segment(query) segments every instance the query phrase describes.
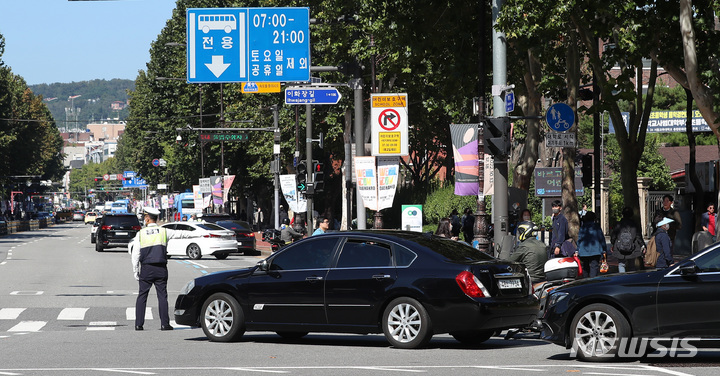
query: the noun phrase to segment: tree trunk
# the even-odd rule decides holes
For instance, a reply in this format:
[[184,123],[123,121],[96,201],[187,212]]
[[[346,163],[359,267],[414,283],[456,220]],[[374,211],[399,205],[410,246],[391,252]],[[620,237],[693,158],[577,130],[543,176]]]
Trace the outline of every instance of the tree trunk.
[[[577,240],[580,223],[579,219],[577,198],[575,192],[575,166],[576,148],[572,147],[567,147],[562,149],[563,158],[562,165],[562,192],[563,212],[568,221],[568,232],[569,236]],[[579,89],[580,75],[580,64],[577,35],[573,29],[568,35],[567,56],[566,62],[567,68],[567,76],[566,80],[568,92],[567,104],[572,108],[575,114],[575,121],[568,132],[574,133],[577,140],[577,101]]]
[[[514,170],[513,183],[514,187],[526,190],[530,190],[530,185],[537,162],[539,153],[540,137],[540,121],[536,119],[526,119],[527,130],[526,139]],[[528,51],[528,57],[526,61],[523,61],[524,69],[523,79],[527,91],[521,105],[524,115],[528,117],[539,115],[542,109],[542,94],[538,91],[537,82],[541,79],[540,64],[538,64],[531,51]]]
[[[696,41],[693,26],[693,21],[692,0],[680,0],[680,17],[679,19],[684,51],[685,74],[687,79],[687,86],[683,85],[692,91],[693,97],[703,117],[718,139],[720,141],[720,113],[714,110],[713,97],[712,93],[708,91],[699,76],[696,48]],[[681,70],[673,70],[671,74],[675,79],[675,75],[681,73]]]

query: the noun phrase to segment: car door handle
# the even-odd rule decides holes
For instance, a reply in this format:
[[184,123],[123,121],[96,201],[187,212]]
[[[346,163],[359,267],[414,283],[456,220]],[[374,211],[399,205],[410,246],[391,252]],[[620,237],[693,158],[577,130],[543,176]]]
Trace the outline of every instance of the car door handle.
[[374,279],[380,280],[381,279],[390,279],[391,277],[390,275],[386,274],[376,274],[371,277]]
[[319,276],[309,276],[311,277],[306,277],[306,281],[314,282],[315,281],[319,281],[323,279],[323,277]]

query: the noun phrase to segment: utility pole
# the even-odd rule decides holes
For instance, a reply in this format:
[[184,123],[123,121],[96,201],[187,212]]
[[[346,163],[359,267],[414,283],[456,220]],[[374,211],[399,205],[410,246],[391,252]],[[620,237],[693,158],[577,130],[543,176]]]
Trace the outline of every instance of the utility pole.
[[[310,170],[313,166],[312,161],[312,105],[306,103],[306,165]],[[307,206],[307,210],[306,214],[307,222],[308,234],[312,234],[314,232],[313,203],[313,194],[306,194]],[[309,186],[314,190],[312,173],[308,173]]]
[[[364,141],[363,111],[362,90],[362,78],[357,78],[350,81],[350,86],[354,92],[354,103],[355,111],[354,128],[356,151],[356,156],[365,156]],[[366,229],[366,213],[364,203],[359,191],[358,183],[356,185],[357,224],[357,229]]]
[[[501,251],[504,245],[508,229],[508,168],[507,159],[497,158],[494,162],[494,187],[493,206],[492,210],[494,227],[494,234],[493,238],[496,248],[496,256]],[[493,75],[493,87],[507,85],[506,52],[505,35],[496,28],[498,18],[503,4],[503,0],[493,0],[492,11]],[[493,90],[493,117],[502,117],[506,116],[504,100],[501,91],[498,95],[496,90]]]
[[279,195],[280,179],[279,181],[280,155],[280,147],[281,135],[279,125],[279,109],[277,104],[272,106],[274,131],[274,146],[273,150],[274,158],[274,166],[272,170],[274,179],[274,224],[276,229],[280,228],[279,217],[279,204],[280,200]]

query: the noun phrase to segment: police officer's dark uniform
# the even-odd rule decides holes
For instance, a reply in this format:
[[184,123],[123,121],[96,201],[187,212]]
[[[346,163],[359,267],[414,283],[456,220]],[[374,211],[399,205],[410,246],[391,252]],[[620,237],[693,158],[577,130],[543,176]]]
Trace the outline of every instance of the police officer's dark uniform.
[[146,208],[144,212],[147,222],[145,227],[139,231],[134,240],[135,244],[132,251],[133,270],[136,278],[139,282],[139,292],[136,302],[135,330],[143,330],[147,299],[150,288],[154,285],[157,293],[161,326],[161,330],[172,330],[169,320],[167,288],[168,271],[167,266],[167,246],[168,236],[167,231],[156,223],[160,211],[154,208]]

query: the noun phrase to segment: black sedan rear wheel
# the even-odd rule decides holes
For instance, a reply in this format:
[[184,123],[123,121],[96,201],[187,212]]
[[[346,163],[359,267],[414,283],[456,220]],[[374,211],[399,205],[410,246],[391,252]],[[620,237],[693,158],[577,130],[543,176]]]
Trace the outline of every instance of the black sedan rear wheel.
[[579,358],[588,361],[608,361],[615,358],[622,339],[630,340],[631,329],[627,319],[614,307],[604,304],[591,304],[581,309],[573,318],[571,326],[572,346],[577,352]]
[[395,348],[412,349],[422,347],[426,345],[430,340],[433,334],[431,320],[425,308],[417,300],[407,297],[402,297],[394,300],[388,305],[384,312],[382,322],[383,330],[386,338]]
[[230,342],[239,340],[245,332],[244,316],[241,307],[235,299],[226,293],[217,293],[210,296],[203,305],[202,312],[201,325],[205,334],[211,341],[218,342]]
[[450,333],[456,340],[465,345],[476,346],[486,341],[494,334],[495,330],[477,330],[473,331],[454,332]]

